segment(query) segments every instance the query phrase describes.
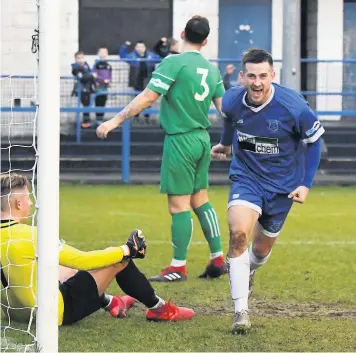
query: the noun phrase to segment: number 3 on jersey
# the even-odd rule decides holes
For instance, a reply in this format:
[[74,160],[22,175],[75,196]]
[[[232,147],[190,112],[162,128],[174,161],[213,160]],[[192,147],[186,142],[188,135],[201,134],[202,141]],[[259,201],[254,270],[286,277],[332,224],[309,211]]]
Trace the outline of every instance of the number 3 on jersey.
[[194,98],[198,101],[204,101],[204,100],[209,94],[209,87],[206,81],[208,74],[208,69],[201,68],[197,68],[197,74],[202,75],[201,83],[200,83],[204,90],[202,94],[195,93]]

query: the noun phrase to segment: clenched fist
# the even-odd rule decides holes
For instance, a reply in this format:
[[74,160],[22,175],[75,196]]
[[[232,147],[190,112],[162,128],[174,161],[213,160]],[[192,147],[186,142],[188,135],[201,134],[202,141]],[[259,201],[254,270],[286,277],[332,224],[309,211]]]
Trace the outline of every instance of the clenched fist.
[[137,229],[132,231],[130,235],[126,244],[130,250],[130,257],[133,258],[144,258],[146,254],[146,250],[147,246],[146,243],[145,238],[141,230]]
[[226,160],[228,155],[231,155],[232,153],[232,147],[230,146],[225,146],[219,143],[219,144],[216,145],[212,147],[211,152],[211,156],[213,159],[222,160]]
[[118,127],[116,123],[112,119],[100,124],[96,130],[97,137],[101,139],[105,139],[110,131],[111,131]]
[[302,204],[304,203],[309,192],[309,189],[306,187],[304,186],[300,186],[297,188],[289,194],[288,198],[292,198],[294,202],[300,203]]

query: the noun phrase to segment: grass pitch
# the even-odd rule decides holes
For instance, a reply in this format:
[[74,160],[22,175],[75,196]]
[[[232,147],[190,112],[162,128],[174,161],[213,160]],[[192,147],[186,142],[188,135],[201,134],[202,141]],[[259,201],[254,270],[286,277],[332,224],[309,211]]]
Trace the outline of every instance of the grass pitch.
[[[102,351],[295,351],[356,351],[356,345],[356,206],[356,188],[314,188],[311,192],[305,205],[294,205],[268,263],[257,272],[254,293],[250,301],[251,318],[253,327],[250,333],[244,336],[235,336],[230,333],[233,316],[233,309],[227,277],[209,281],[197,279],[208,261],[209,251],[197,220],[194,215],[194,233],[188,257],[188,281],[184,283],[154,284],[157,294],[166,299],[173,298],[174,303],[192,307],[197,314],[190,322],[170,323],[151,323],[146,321],[144,307],[140,304],[133,308],[126,319],[115,320],[102,310],[74,326],[59,328],[60,351]],[[147,259],[135,261],[140,269],[148,276],[156,274],[170,262],[172,253],[170,237],[170,223],[165,196],[160,194],[157,186],[65,186],[61,186],[61,212],[60,229],[61,237],[70,244],[84,250],[91,250],[124,243],[130,231],[136,227],[143,230],[148,242]],[[228,187],[213,187],[210,191],[210,197],[219,218],[225,253],[227,249],[228,239],[226,208]],[[114,282],[107,291],[114,294],[123,294]]]

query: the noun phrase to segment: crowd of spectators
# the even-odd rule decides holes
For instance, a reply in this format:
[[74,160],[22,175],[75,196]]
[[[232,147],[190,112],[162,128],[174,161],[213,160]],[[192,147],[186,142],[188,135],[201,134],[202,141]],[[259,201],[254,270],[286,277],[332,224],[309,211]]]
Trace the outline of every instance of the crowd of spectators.
[[[90,106],[92,94],[95,94],[95,107],[105,107],[107,101],[109,89],[112,83],[112,67],[108,61],[109,53],[106,47],[98,48],[97,57],[94,64],[91,68],[85,59],[85,54],[82,50],[75,53],[75,61],[72,65],[72,74],[76,79],[71,96],[78,96],[79,91],[81,104],[85,107]],[[138,93],[146,87],[157,64],[166,56],[180,54],[179,43],[175,38],[162,37],[154,46],[152,51],[147,48],[146,44],[142,41],[137,41],[132,48],[131,41],[126,41],[119,49],[119,58],[127,62],[129,66],[128,86]],[[226,66],[223,78],[225,89],[229,89],[233,85],[233,81],[232,77],[235,71],[235,66],[231,64]],[[82,128],[89,128],[93,126],[88,111],[82,114]],[[103,122],[104,114],[99,112],[96,115],[95,127],[99,125]],[[149,121],[149,115],[145,114],[144,119],[147,124]],[[146,59],[141,61],[137,59]]]

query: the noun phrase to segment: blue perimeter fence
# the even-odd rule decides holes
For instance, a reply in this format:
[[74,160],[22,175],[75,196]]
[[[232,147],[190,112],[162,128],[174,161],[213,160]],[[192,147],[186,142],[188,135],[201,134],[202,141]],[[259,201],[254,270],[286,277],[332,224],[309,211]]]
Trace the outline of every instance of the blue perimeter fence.
[[[100,95],[133,97],[140,93],[139,91],[120,90],[116,91],[111,90],[94,92],[91,97],[89,106],[85,107],[81,106],[81,87],[78,83],[76,95],[76,105],[70,106],[61,106],[60,113],[75,113],[76,117],[76,142],[81,143],[81,113],[117,113],[123,109],[125,105],[110,107],[94,107],[95,98]],[[301,64],[343,64],[343,90],[339,92],[322,92],[309,90],[299,92],[306,97],[331,96],[356,97],[356,59],[332,60],[323,60],[312,58],[301,59]],[[128,183],[130,175],[130,143],[131,125],[128,120],[122,127],[122,179],[124,183]],[[113,74],[113,82],[116,77],[116,83],[119,83],[128,88],[128,75],[130,62],[136,61],[150,61],[158,64],[160,60],[137,59],[131,60],[123,59],[109,59],[113,67],[113,73],[117,72],[118,74]],[[10,106],[0,106],[0,113],[35,113],[37,108],[34,102],[27,106],[16,106],[12,101]],[[315,110],[316,115],[331,116],[356,117],[356,108],[354,109],[345,109],[337,111],[321,111]],[[234,64],[238,73],[241,65],[241,60],[230,59],[209,60],[218,64],[223,76],[223,65]],[[37,76],[21,75],[5,75],[0,75],[1,80],[8,79],[14,80],[11,85],[16,87],[16,81],[33,79]],[[60,76],[61,82],[69,82],[76,83],[76,79],[72,76]],[[142,114],[159,114],[159,108],[150,108],[143,111]],[[210,109],[208,114],[217,114],[215,109]],[[275,60],[275,63],[282,64],[282,60]],[[115,67],[115,64],[126,65],[122,67]],[[232,81],[232,85],[236,85],[238,81]],[[66,93],[71,96],[69,89]],[[8,101],[3,99],[2,102]]]

